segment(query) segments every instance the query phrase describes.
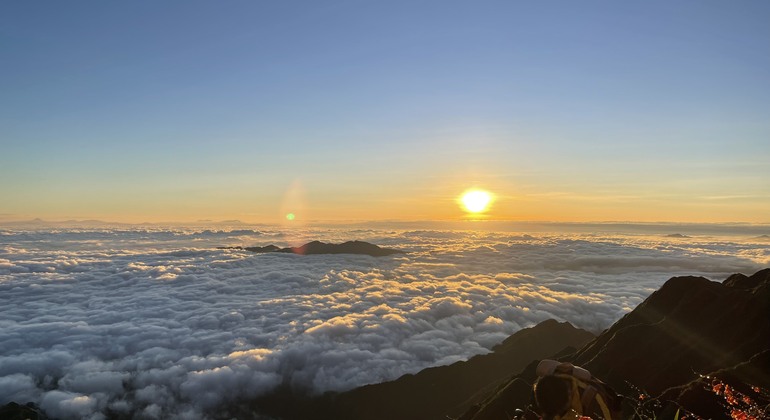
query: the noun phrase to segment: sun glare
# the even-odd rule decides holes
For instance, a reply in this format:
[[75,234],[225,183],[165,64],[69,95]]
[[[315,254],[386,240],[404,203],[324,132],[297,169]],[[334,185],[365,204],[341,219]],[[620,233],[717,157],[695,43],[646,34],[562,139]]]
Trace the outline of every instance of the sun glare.
[[469,190],[462,194],[460,201],[465,210],[471,213],[480,213],[487,210],[492,200],[492,196],[489,192],[482,190],[477,190]]

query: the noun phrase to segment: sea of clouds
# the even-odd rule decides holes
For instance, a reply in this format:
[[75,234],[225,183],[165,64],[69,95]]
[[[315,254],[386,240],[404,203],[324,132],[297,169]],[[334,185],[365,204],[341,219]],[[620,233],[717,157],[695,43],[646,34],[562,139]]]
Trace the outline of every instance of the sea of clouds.
[[[597,333],[627,313],[673,275],[702,275],[718,281],[735,272],[749,274],[770,265],[770,243],[760,239],[707,236],[679,237],[632,234],[526,234],[486,232],[312,229],[285,231],[276,228],[223,230],[169,228],[73,229],[0,229],[0,402],[35,402],[50,415],[62,419],[102,419],[111,414],[143,419],[204,419],[222,405],[263,394],[284,383],[311,393],[354,388],[485,353],[512,333],[550,318],[566,321]],[[313,239],[334,242],[357,239],[409,252],[395,256],[256,254],[217,246],[297,245]]]

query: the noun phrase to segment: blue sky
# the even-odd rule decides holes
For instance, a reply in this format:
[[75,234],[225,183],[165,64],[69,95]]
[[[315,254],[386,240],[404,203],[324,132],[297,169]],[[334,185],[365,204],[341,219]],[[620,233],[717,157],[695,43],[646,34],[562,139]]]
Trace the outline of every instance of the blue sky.
[[519,220],[770,221],[770,31],[770,2],[697,1],[620,3],[607,1],[487,2],[350,2],[142,1],[114,3],[94,2],[6,2],[0,6],[0,172],[1,218],[95,218],[130,221],[222,218],[264,222],[279,219],[288,199],[299,196],[304,219],[448,219],[464,217],[453,201],[469,187],[487,188],[497,196],[490,218]]

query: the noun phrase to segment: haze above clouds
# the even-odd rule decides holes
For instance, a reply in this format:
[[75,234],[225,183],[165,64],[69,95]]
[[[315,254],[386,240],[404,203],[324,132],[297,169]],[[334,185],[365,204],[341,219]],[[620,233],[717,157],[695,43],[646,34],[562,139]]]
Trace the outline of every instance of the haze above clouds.
[[[103,419],[106,412],[133,412],[137,418],[199,418],[224,403],[264,393],[285,382],[308,392],[341,390],[390,379],[431,366],[446,364],[488,351],[511,333],[549,318],[564,320],[598,333],[635,306],[673,274],[700,274],[719,280],[734,272],[750,273],[770,264],[770,243],[704,237],[675,238],[628,235],[532,235],[447,231],[309,230],[293,236],[277,230],[195,231],[151,229],[95,230],[62,230],[42,231],[0,230],[0,403],[35,401],[54,417]],[[296,241],[300,236],[334,242],[355,238],[410,251],[406,255],[381,258],[351,255],[279,255],[215,249],[221,245],[280,245]]]

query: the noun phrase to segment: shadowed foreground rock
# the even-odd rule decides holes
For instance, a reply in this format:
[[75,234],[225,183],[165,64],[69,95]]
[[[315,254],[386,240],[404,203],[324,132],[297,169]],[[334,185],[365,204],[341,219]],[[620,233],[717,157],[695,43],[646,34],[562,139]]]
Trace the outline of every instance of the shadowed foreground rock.
[[[561,359],[584,367],[625,395],[633,397],[644,391],[661,404],[656,418],[672,418],[679,406],[704,418],[721,419],[729,418],[718,397],[704,388],[713,380],[700,377],[704,375],[722,380],[738,389],[755,386],[770,390],[770,269],[765,269],[749,277],[737,273],[720,284],[701,277],[676,277],[669,280],[635,309],[574,355]],[[518,385],[514,391],[507,390],[519,380],[531,385],[536,378],[534,363],[501,388],[464,414],[461,420],[507,420],[505,412],[518,408],[511,403],[527,400],[529,391]]]
[[49,420],[34,404],[30,403],[22,405],[12,402],[8,403],[8,404],[0,406],[0,419],[5,420]]
[[327,395],[314,399],[305,399],[292,395],[290,390],[285,389],[276,394],[254,401],[261,411],[285,420],[294,419],[381,420],[399,419],[445,420],[447,416],[456,417],[463,413],[471,404],[510,376],[518,372],[532,361],[551,356],[563,349],[571,347],[573,351],[593,339],[595,335],[568,324],[549,319],[533,327],[519,331],[494,348],[492,353],[473,357],[467,361],[457,362],[451,365],[425,369],[416,374],[407,374],[393,381],[361,387],[348,392]]

